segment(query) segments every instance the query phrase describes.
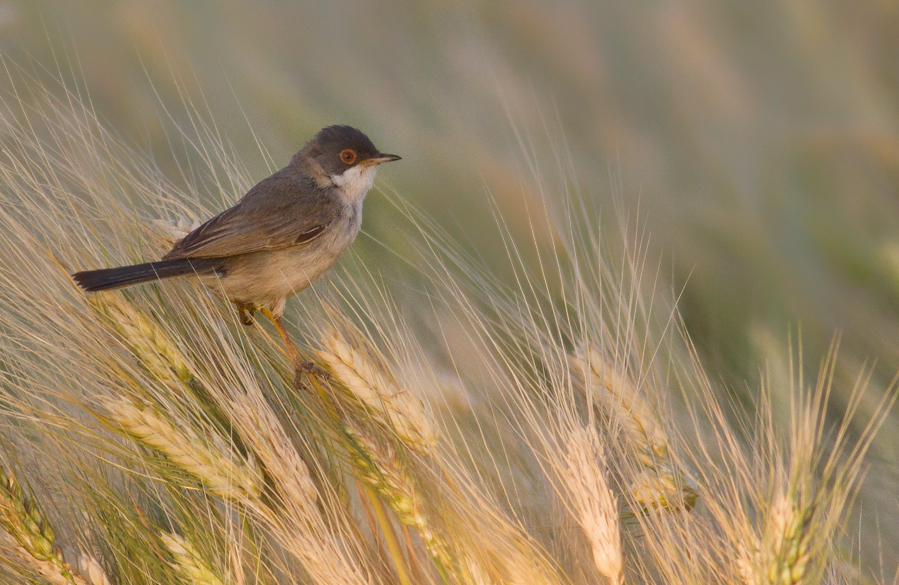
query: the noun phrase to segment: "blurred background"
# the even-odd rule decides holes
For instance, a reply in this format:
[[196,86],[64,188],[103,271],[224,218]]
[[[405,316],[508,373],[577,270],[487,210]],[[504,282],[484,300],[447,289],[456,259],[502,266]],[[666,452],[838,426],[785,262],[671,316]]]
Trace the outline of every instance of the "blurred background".
[[[899,368],[899,4],[892,0],[663,0],[651,2],[600,2],[596,0],[471,0],[419,2],[414,0],[299,2],[295,0],[0,0],[0,52],[41,81],[62,78],[125,140],[153,156],[161,172],[180,185],[202,185],[176,128],[190,125],[188,112],[198,110],[215,125],[256,180],[283,164],[319,127],[336,122],[360,126],[382,150],[401,154],[405,161],[383,169],[379,182],[414,203],[503,274],[505,259],[491,210],[494,203],[514,235],[532,238],[525,202],[573,191],[611,218],[618,201],[651,237],[650,271],[657,270],[678,301],[685,323],[713,380],[735,396],[750,397],[767,365],[777,383],[786,370],[790,335],[801,331],[806,368],[814,374],[835,333],[842,332],[837,388],[849,389],[863,365],[873,368],[871,387],[883,393]],[[875,446],[862,516],[878,530],[865,537],[894,557],[899,541],[893,515],[899,512],[899,416],[891,417]],[[366,202],[365,232],[354,248],[370,269],[392,258],[380,246],[401,250],[415,234],[400,223],[391,204],[375,192]],[[551,232],[538,230],[535,237],[552,239]]]

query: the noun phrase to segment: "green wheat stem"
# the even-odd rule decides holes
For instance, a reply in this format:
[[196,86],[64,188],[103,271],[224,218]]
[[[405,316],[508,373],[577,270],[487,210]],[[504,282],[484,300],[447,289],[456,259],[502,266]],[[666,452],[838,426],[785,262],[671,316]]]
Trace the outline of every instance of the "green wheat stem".
[[380,526],[390,553],[393,558],[398,577],[401,585],[413,585],[406,565],[406,561],[397,537],[393,527],[389,520],[377,494],[369,487],[365,483],[360,481],[360,483],[369,499],[377,521]]
[[440,558],[436,555],[432,555],[433,560],[437,571],[444,585],[449,585],[450,581],[448,573],[443,563]]

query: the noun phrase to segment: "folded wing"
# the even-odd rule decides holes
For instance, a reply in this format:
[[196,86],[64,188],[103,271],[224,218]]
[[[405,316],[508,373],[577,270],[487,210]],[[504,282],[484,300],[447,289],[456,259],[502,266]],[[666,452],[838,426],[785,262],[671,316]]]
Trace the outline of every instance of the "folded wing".
[[339,216],[341,210],[335,199],[320,191],[316,191],[310,184],[282,171],[257,184],[238,204],[206,222],[177,243],[163,259],[190,258],[212,258],[238,255],[268,250],[275,250],[308,243],[323,233]]

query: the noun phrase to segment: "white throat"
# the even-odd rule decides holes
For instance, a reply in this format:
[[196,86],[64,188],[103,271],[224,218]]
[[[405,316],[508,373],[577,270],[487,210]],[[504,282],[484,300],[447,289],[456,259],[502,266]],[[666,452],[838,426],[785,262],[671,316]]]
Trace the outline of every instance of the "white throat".
[[361,203],[368,191],[372,188],[378,167],[375,165],[361,165],[361,164],[349,169],[340,175],[335,175],[331,177],[332,184],[339,190],[349,203],[356,204]]

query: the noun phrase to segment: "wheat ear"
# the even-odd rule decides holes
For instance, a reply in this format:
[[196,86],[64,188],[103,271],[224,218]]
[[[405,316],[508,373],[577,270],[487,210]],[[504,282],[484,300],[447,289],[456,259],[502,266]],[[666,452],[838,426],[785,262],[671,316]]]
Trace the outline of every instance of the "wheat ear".
[[55,585],[96,585],[96,580],[90,583],[76,573],[64,558],[62,553],[55,545],[55,535],[51,526],[40,510],[34,499],[28,496],[13,474],[0,467],[0,526],[5,532],[5,537],[0,533],[0,550],[6,549],[9,554],[20,559],[23,565],[33,570]]
[[318,352],[319,356],[327,365],[333,375],[342,382],[358,401],[384,424],[394,430],[401,439],[412,448],[424,453],[430,452],[437,440],[437,431],[425,412],[422,403],[407,390],[401,389],[383,365],[384,361],[371,347],[363,346],[361,342],[350,342],[333,328],[323,338],[324,349]]
[[78,573],[91,585],[113,585],[105,571],[98,561],[93,556],[86,554],[82,554],[79,558],[77,563],[78,569]]
[[160,538],[174,559],[171,565],[174,570],[183,581],[192,585],[224,585],[224,580],[212,570],[202,558],[192,544],[182,537],[175,534],[161,533]]
[[774,500],[769,510],[762,539],[750,534],[750,544],[742,547],[738,552],[737,566],[742,579],[746,585],[802,585],[806,582],[807,570],[811,556],[811,545],[816,505],[797,493],[781,493]]
[[244,458],[224,445],[211,446],[196,433],[188,428],[178,429],[149,406],[137,404],[128,399],[121,398],[115,399],[110,398],[102,401],[110,419],[116,422],[124,432],[141,444],[163,453],[171,462],[203,483],[212,493],[234,501],[241,501],[246,498],[258,499],[263,487],[263,475],[252,456]]
[[609,362],[600,350],[591,344],[586,344],[576,355],[569,357],[575,375],[580,378],[593,402],[610,419],[621,426],[634,447],[633,451],[644,468],[638,474],[628,489],[643,512],[652,509],[683,510],[690,511],[698,499],[698,486],[693,474],[676,463],[671,456],[669,439],[660,420],[632,380],[622,369]]
[[92,296],[89,301],[99,313],[104,316],[125,341],[146,369],[164,381],[170,382],[176,380],[185,383],[191,383],[193,379],[190,369],[180,350],[172,344],[165,332],[155,323],[144,315],[118,293]]
[[593,427],[573,429],[567,440],[564,467],[560,470],[563,482],[567,489],[572,509],[577,520],[590,542],[595,565],[601,574],[608,578],[613,585],[621,585],[623,578],[623,560],[619,521],[616,499],[608,485],[605,461],[599,437]]

